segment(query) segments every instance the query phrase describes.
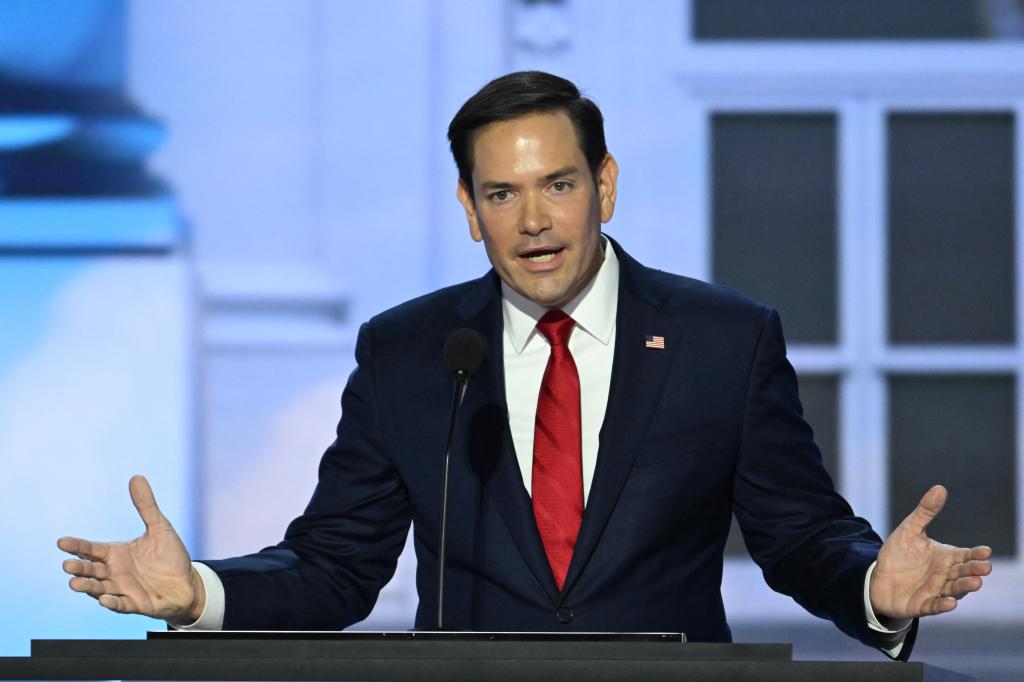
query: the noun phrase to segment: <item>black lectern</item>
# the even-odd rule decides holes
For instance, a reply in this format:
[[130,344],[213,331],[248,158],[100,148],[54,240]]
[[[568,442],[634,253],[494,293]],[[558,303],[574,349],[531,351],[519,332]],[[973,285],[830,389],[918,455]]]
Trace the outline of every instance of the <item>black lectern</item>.
[[391,680],[396,682],[485,680],[492,681],[588,680],[815,681],[843,682],[848,680],[958,682],[974,678],[919,663],[793,661],[789,644],[723,644],[687,643],[681,634],[649,633],[614,634],[405,632],[152,632],[147,640],[33,640],[30,657],[0,658],[0,680],[147,680],[266,681]]

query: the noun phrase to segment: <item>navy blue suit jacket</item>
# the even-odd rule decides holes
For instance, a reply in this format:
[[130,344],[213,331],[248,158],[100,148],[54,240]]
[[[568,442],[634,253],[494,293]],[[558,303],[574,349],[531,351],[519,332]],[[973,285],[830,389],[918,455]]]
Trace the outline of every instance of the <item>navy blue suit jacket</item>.
[[[612,242],[621,264],[616,339],[609,399],[592,486],[564,590],[556,590],[520,473],[508,425],[502,362],[503,327],[499,278],[494,274],[421,297],[376,316],[361,328],[356,349],[357,365],[344,392],[337,438],[323,456],[316,489],[305,513],[291,524],[282,543],[247,557],[208,562],[220,575],[226,591],[225,629],[338,629],[364,619],[391,576],[413,520],[419,601],[416,627],[431,628],[435,619],[442,460],[452,388],[439,360],[447,336],[458,327],[473,327],[489,340],[489,360],[469,387],[458,427],[451,468],[446,623],[456,629],[523,631],[683,631],[693,641],[730,641],[720,590],[724,546],[734,512],[750,551],[770,586],[869,645],[875,642],[865,623],[862,588],[866,570],[877,554],[881,540],[835,491],[801,411],[794,372],[787,359],[778,314],[730,290],[643,267]],[[645,348],[648,333],[665,337],[665,350]]]

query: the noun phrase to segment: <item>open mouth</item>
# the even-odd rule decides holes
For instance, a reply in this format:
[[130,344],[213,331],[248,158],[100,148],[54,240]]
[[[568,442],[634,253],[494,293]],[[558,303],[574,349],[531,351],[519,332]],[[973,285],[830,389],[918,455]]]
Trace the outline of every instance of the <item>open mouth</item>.
[[526,252],[521,253],[519,257],[524,259],[531,263],[542,264],[551,262],[557,255],[563,251],[563,247],[546,247],[544,248],[532,249]]

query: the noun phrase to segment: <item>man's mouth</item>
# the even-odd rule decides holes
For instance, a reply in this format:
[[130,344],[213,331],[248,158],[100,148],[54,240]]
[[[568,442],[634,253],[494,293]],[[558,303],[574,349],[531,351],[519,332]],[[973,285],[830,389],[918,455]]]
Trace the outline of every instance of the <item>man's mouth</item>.
[[532,263],[541,264],[551,262],[563,249],[560,247],[552,247],[550,248],[542,248],[534,249],[521,253],[519,257],[524,259]]

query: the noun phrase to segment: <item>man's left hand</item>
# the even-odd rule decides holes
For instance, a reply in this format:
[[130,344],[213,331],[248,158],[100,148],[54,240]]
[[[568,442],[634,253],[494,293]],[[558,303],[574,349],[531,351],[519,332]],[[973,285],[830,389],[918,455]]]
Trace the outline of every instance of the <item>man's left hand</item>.
[[947,490],[941,485],[935,485],[925,494],[913,512],[893,531],[880,550],[869,587],[871,604],[876,614],[896,619],[905,619],[948,612],[955,608],[959,599],[982,588],[982,576],[988,575],[992,569],[990,558],[992,551],[986,546],[963,548],[939,543],[927,536],[926,528],[942,509],[948,496]]

